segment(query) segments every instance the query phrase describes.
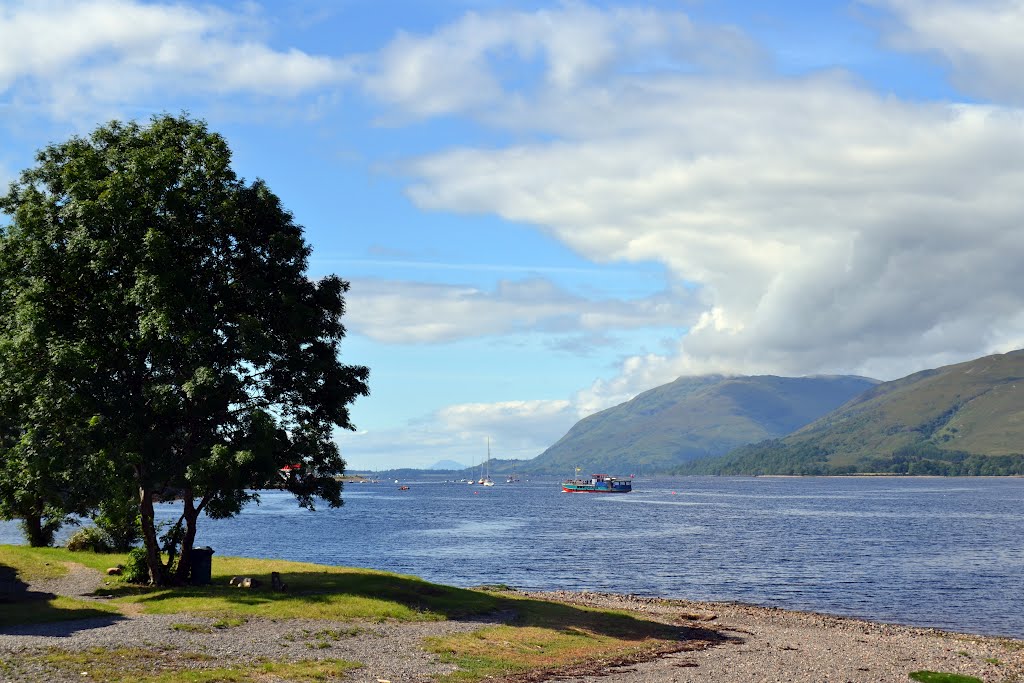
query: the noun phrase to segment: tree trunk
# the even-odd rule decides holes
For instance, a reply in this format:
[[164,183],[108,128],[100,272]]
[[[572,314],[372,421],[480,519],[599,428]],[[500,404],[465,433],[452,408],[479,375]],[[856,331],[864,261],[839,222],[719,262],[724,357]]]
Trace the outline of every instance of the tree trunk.
[[190,580],[191,568],[191,555],[197,529],[197,522],[200,511],[193,505],[192,491],[187,491],[184,501],[183,518],[186,524],[184,534],[181,541],[180,552],[175,578],[180,583],[186,583]]
[[159,542],[156,531],[155,522],[155,515],[153,503],[153,491],[141,486],[139,490],[140,500],[140,524],[147,554],[147,563],[150,569],[151,581],[154,585],[164,586],[169,584],[169,578],[162,560]]
[[30,513],[24,516],[22,522],[22,526],[30,547],[47,547],[53,542],[53,533],[44,528],[43,519],[41,514]]

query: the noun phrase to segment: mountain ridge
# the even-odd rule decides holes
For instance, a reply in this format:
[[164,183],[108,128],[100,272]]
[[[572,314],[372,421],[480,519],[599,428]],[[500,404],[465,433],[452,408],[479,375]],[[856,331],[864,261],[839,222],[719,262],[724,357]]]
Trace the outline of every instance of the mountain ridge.
[[680,472],[724,474],[835,474],[865,473],[916,474],[1024,474],[1024,349],[922,371],[874,386],[842,406],[785,437],[744,446],[724,455],[680,468]]
[[642,392],[629,401],[581,419],[557,442],[526,464],[532,471],[540,473],[571,473],[577,467],[594,471],[669,471],[686,461],[728,452],[737,446],[789,434],[879,382],[870,378],[840,375],[792,378],[772,375],[748,376],[713,374],[681,377],[672,382]]

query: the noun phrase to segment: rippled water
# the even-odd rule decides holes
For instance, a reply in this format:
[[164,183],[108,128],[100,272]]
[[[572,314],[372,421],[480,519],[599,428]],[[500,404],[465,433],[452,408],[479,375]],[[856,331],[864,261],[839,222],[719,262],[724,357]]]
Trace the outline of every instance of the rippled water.
[[[262,504],[229,521],[202,520],[197,545],[210,545],[220,554],[277,558],[386,569],[458,586],[503,583],[526,589],[583,589],[769,605],[986,634],[1024,636],[1024,479],[858,478],[687,478],[638,480],[629,495],[561,494],[556,481],[534,481],[483,487],[452,483],[403,481],[411,490],[399,492],[394,484],[347,484],[344,508],[311,513],[297,508],[287,493],[264,493]],[[11,525],[0,526],[0,542],[20,542]],[[162,504],[161,515],[171,518],[175,507]]]

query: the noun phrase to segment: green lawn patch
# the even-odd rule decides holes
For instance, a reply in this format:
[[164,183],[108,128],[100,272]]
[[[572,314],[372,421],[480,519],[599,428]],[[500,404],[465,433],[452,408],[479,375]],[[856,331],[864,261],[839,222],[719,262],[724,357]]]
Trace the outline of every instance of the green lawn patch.
[[570,671],[579,674],[594,672],[607,665],[645,659],[659,652],[676,651],[719,636],[711,632],[678,627],[642,619],[625,612],[589,608],[536,600],[509,597],[506,606],[519,615],[513,623],[445,637],[427,639],[427,647],[447,662],[457,665],[460,670],[443,677],[445,681],[469,682],[529,672],[545,671],[552,673]]
[[80,677],[84,680],[101,680],[113,683],[264,683],[269,680],[280,680],[292,683],[308,683],[343,680],[347,672],[360,667],[359,663],[339,659],[307,660],[292,662],[263,662],[226,667],[210,656],[178,652],[173,650],[155,650],[140,648],[123,648],[112,650],[95,648],[87,651],[70,653],[54,650],[48,653],[29,657],[27,663],[44,666],[56,675]]
[[[412,576],[368,570],[325,566],[276,560],[213,557],[212,585],[199,587],[153,588],[116,581],[100,590],[112,599],[100,604],[87,603],[90,610],[140,605],[144,612],[183,615],[171,628],[200,633],[242,625],[248,618],[284,619],[319,619],[353,624],[330,624],[321,629],[303,629],[284,639],[306,650],[327,649],[335,641],[362,634],[366,622],[436,620],[499,612],[509,615],[509,623],[425,641],[425,647],[461,669],[441,679],[467,682],[517,674],[596,673],[606,666],[647,659],[660,653],[700,647],[722,638],[713,630],[662,624],[628,612],[590,608],[526,598],[495,585],[488,590],[469,590],[434,584]],[[228,682],[282,679],[298,681],[335,680],[356,664],[350,662],[314,663],[263,662],[257,667],[198,666],[181,653],[128,648],[110,652],[69,653],[54,651],[44,663],[61,671],[88,672],[91,680]],[[11,570],[33,576],[61,572],[67,555],[57,551],[0,548],[0,560]],[[53,604],[54,618],[73,618],[90,613],[78,601],[56,600]],[[110,557],[76,552],[69,559],[93,567],[110,565]],[[258,589],[242,589],[228,585],[233,576],[253,577],[262,583]],[[289,588],[287,592],[271,591],[270,572],[279,572]],[[27,621],[29,603],[14,603],[19,610],[10,622]]]
[[[231,618],[265,617],[278,619],[297,618],[334,620],[405,621],[439,620],[494,611],[500,602],[498,598],[480,592],[433,584],[416,577],[366,570],[324,566],[276,560],[261,560],[214,557],[212,582],[209,586],[162,589],[120,585],[106,591],[117,598],[116,603],[139,603],[147,613],[174,614],[183,613]],[[260,588],[251,590],[229,586],[228,582],[234,576],[253,577],[261,582]],[[288,587],[288,592],[275,592],[270,589],[270,573],[279,571]]]
[[910,673],[908,677],[920,683],[985,683],[981,679],[974,677],[951,673],[943,673],[923,670]]

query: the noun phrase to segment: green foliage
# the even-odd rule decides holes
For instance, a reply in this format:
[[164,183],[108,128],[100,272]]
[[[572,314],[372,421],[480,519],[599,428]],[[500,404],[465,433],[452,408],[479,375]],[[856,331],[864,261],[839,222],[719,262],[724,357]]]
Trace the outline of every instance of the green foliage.
[[101,529],[93,526],[88,526],[80,529],[73,534],[68,540],[66,544],[67,549],[73,552],[80,552],[85,551],[99,553],[109,553],[114,551],[113,544],[108,534]]
[[122,572],[122,577],[126,582],[138,584],[145,584],[149,583],[151,578],[146,549],[144,548],[134,548],[129,553]]
[[[152,563],[159,555],[151,497],[168,491],[184,500],[178,581],[187,575],[198,516],[234,516],[267,485],[284,486],[310,509],[317,498],[341,505],[341,485],[335,478],[345,467],[332,435],[336,428],[351,429],[348,404],[367,392],[368,369],[339,362],[346,282],[333,275],[314,281],[307,276],[309,250],[300,227],[262,180],[247,184],[230,169],[231,154],[224,139],[189,117],[162,115],[145,125],[111,122],[90,134],[47,147],[0,199],[0,209],[14,220],[0,232],[0,411],[1,500],[23,501],[0,509],[0,513],[36,522],[51,509],[55,519],[105,503],[100,522],[122,548],[130,542],[134,520],[114,503],[138,492],[140,527]],[[167,565],[150,567],[157,584],[171,581]],[[302,464],[285,479],[279,474],[283,464]]]

